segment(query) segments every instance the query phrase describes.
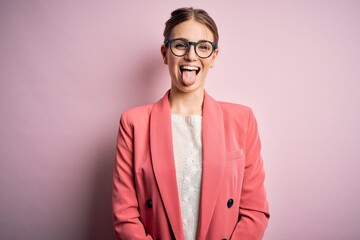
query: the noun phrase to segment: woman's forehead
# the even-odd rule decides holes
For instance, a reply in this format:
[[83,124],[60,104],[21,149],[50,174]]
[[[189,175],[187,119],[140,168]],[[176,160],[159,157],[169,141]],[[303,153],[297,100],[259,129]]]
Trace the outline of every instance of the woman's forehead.
[[205,40],[214,41],[214,37],[212,33],[209,28],[205,26],[205,25],[194,20],[189,20],[176,25],[172,30],[170,36],[170,38],[182,38],[186,39],[190,41],[196,41]]

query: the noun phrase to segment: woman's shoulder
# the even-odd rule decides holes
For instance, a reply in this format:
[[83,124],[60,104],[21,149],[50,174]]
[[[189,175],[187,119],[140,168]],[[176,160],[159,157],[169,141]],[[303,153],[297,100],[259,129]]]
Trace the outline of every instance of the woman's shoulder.
[[150,116],[151,110],[154,104],[146,104],[148,105],[135,106],[137,107],[130,108],[122,112],[121,116],[121,120],[123,121],[130,122],[135,122],[140,119],[142,120],[146,119]]
[[252,108],[249,107],[245,105],[235,103],[227,102],[218,102],[220,106],[222,113],[224,121],[225,122],[229,125],[234,126],[241,126],[246,128],[246,127],[255,122],[256,122],[256,118],[253,112]]
[[252,109],[249,107],[245,105],[237,103],[223,101],[212,98],[211,96],[206,93],[206,97],[207,101],[213,105],[213,106],[218,105],[223,113],[227,113],[231,115],[243,114],[247,115],[252,113]]
[[238,114],[247,115],[252,114],[252,109],[248,106],[241,104],[229,102],[219,101],[218,102],[223,112],[226,112],[232,114]]

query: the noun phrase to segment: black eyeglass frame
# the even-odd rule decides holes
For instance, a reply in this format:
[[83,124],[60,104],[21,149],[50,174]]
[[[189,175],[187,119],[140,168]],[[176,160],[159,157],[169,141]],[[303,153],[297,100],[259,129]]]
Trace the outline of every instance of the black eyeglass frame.
[[[217,48],[217,44],[213,42],[206,40],[201,40],[197,42],[195,42],[187,41],[186,39],[182,38],[176,38],[172,39],[165,39],[164,44],[166,46],[170,46],[171,53],[178,57],[182,57],[188,53],[190,49],[191,45],[193,45],[196,54],[199,58],[204,59],[209,58]],[[208,57],[202,57],[197,53],[196,48],[199,43],[203,43],[205,42],[210,43],[212,46],[212,50]],[[180,55],[175,54],[172,49],[171,46],[172,42],[177,41],[175,40],[180,40],[185,41],[183,42],[187,44],[187,48],[184,54]]]

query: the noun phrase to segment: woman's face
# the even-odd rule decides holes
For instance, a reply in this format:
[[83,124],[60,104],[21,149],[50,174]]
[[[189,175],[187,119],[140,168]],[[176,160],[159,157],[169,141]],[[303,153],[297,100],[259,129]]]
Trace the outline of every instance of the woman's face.
[[[171,78],[171,87],[172,91],[179,91],[185,93],[203,91],[205,79],[208,71],[214,62],[218,52],[217,48],[209,58],[200,58],[196,55],[195,50],[193,45],[190,46],[190,50],[182,57],[175,56],[171,51],[169,44],[166,48],[164,45],[160,48],[166,65],[168,65]],[[206,40],[214,42],[214,37],[211,31],[204,25],[194,20],[189,20],[176,25],[173,29],[170,36],[170,39],[181,38],[191,42],[197,42],[201,40]]]

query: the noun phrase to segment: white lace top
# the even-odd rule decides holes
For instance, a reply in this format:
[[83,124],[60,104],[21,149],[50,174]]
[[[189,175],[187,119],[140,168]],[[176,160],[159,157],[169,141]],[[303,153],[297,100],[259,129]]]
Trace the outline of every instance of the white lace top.
[[197,231],[200,199],[202,168],[202,116],[194,115],[187,116],[181,115],[176,115],[172,114],[172,126],[173,146],[177,181],[182,218],[185,240],[195,240]]

